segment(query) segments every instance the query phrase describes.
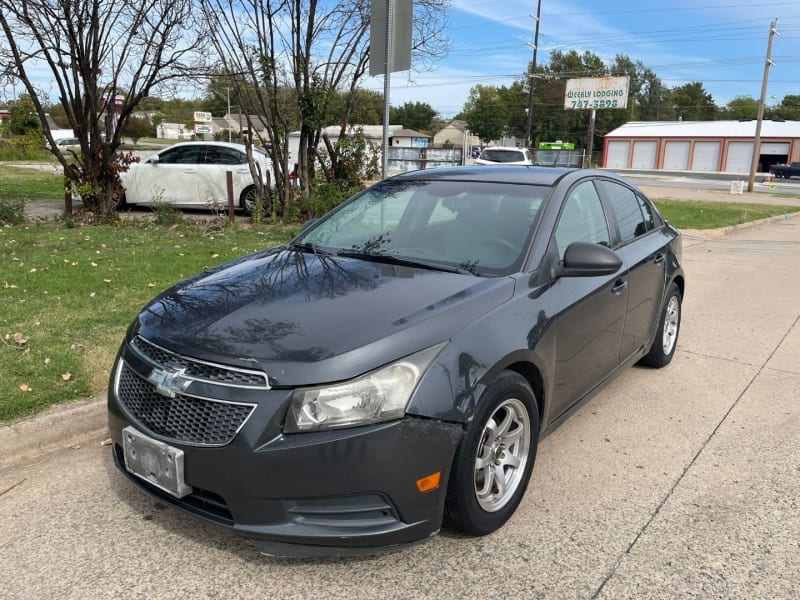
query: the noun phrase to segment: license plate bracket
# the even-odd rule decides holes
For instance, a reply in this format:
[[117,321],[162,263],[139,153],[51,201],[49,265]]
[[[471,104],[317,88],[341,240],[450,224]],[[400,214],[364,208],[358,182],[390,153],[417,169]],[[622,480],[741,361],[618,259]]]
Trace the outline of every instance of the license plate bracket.
[[185,497],[193,491],[192,487],[184,481],[184,451],[145,435],[129,425],[122,430],[124,459],[126,468],[129,472],[177,498]]

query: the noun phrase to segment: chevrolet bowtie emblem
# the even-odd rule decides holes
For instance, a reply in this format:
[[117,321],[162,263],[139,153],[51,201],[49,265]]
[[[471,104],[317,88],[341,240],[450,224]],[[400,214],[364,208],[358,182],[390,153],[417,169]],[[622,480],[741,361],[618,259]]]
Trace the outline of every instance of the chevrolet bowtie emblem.
[[157,393],[174,399],[177,394],[186,390],[191,384],[193,380],[184,376],[185,369],[181,369],[177,371],[166,371],[155,367],[147,378],[147,381],[155,385]]

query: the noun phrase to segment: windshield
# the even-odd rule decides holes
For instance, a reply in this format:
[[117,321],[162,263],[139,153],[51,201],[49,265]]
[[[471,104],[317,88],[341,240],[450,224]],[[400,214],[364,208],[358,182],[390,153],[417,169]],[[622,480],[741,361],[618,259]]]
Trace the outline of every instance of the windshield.
[[446,265],[478,275],[493,276],[509,274],[518,269],[524,259],[535,219],[543,199],[550,189],[544,186],[453,181],[393,180],[377,185],[344,204],[296,239],[295,243],[327,253],[399,258],[433,266]]

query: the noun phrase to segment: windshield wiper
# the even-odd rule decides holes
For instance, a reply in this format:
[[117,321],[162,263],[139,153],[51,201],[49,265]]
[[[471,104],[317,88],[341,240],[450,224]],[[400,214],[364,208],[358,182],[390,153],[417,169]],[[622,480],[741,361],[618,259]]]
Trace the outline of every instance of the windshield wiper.
[[372,262],[402,266],[412,267],[445,272],[469,275],[475,275],[473,272],[467,269],[457,266],[434,262],[415,259],[403,258],[394,255],[378,254],[372,254],[349,250],[342,250],[336,253],[336,257],[341,257],[354,258]]
[[332,253],[317,246],[316,244],[308,242],[303,243],[295,242],[291,244],[291,248],[305,252],[309,252],[316,255],[330,256]]

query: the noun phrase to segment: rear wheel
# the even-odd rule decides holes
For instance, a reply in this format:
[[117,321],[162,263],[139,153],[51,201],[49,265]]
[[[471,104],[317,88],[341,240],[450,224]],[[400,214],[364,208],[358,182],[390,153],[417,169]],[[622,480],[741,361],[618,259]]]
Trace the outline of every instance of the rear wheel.
[[[252,215],[255,210],[258,197],[256,186],[252,185],[243,190],[240,196],[240,206],[247,215]],[[269,189],[267,186],[266,190],[268,195],[262,206],[262,215],[269,214],[271,213],[271,203],[269,193]]]
[[539,419],[535,395],[527,381],[516,372],[505,371],[487,389],[482,396],[476,413],[456,453],[448,486],[445,517],[447,525],[460,532],[473,535],[485,535],[498,529],[512,516],[525,493],[535,460],[539,429]]
[[648,353],[641,359],[640,363],[649,366],[659,368],[663,367],[670,363],[675,353],[681,320],[681,308],[682,298],[680,290],[676,284],[672,283],[669,289],[666,302],[661,315],[657,334]]
[[113,201],[113,207],[115,211],[120,211],[126,208],[127,205],[125,193],[122,193],[118,198]]

